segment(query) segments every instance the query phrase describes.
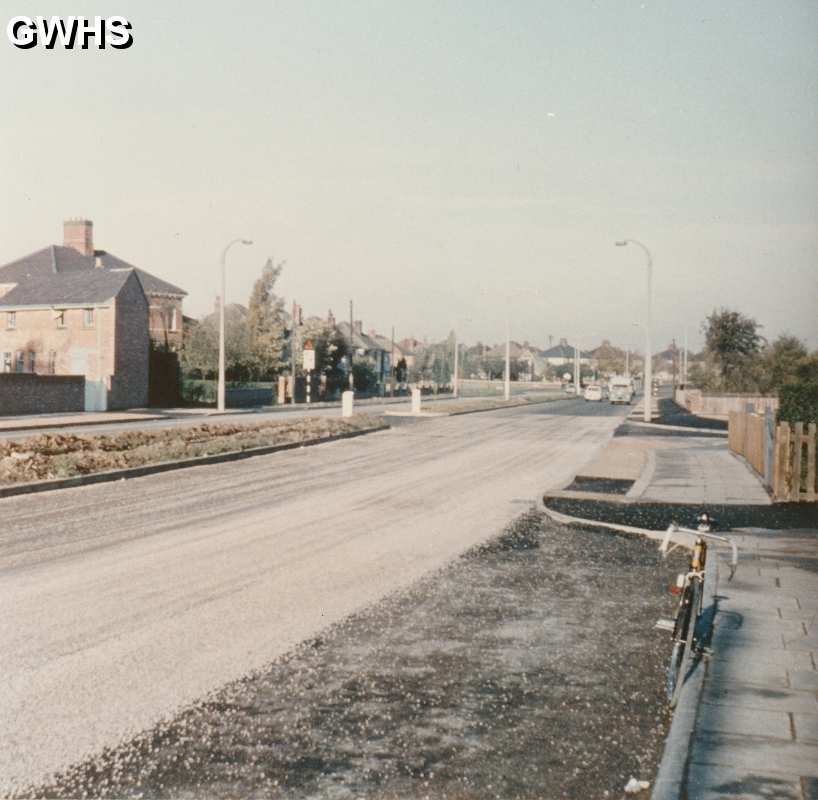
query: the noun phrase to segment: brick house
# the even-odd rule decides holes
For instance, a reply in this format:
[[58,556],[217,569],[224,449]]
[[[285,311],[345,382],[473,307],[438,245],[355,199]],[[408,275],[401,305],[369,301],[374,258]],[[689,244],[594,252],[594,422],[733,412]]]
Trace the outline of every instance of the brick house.
[[[136,271],[130,267],[101,269],[77,270],[31,276],[14,285],[5,278],[0,290],[0,372],[33,373],[40,375],[83,375],[85,379],[85,410],[119,409],[144,406],[148,404],[149,364],[148,301]],[[44,398],[41,407],[53,409],[52,398]],[[15,413],[13,395],[8,401],[9,413]]]
[[84,272],[133,270],[149,303],[149,331],[152,342],[161,349],[177,351],[182,347],[183,327],[183,300],[187,293],[182,289],[130,264],[105,250],[95,249],[93,238],[93,222],[85,219],[65,221],[63,245],[51,245],[22,258],[0,267],[0,295],[13,286],[20,285],[29,280],[51,275]]

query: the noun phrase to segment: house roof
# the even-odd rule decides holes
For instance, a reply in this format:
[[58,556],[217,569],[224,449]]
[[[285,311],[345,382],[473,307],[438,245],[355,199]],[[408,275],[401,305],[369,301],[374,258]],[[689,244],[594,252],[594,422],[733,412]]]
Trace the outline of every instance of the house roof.
[[23,280],[15,287],[0,298],[0,307],[57,305],[65,304],[69,305],[106,302],[116,297],[129,278],[134,277],[134,269],[113,270],[97,269],[96,270],[76,271],[59,274],[36,275]]
[[[167,294],[185,296],[186,291],[126,262],[114,255],[103,250],[96,250],[94,256],[85,256],[71,247],[51,245],[0,267],[0,283],[19,283],[37,278],[90,271],[103,272],[114,270],[134,270],[146,294]],[[97,267],[97,258],[101,265]]]
[[[561,343],[540,353],[543,358],[557,358],[574,359],[574,347],[566,343]],[[591,358],[591,353],[584,351],[580,351],[580,357],[586,359]]]
[[[382,351],[386,350],[376,339],[354,328],[352,337],[353,345],[356,349],[373,350],[378,350]],[[336,327],[345,339],[349,339],[349,333],[350,327],[348,322],[339,322]]]

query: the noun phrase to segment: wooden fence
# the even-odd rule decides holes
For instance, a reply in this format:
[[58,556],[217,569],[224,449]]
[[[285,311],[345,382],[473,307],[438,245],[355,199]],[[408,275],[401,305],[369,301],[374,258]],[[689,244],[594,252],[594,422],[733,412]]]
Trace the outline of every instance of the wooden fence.
[[761,415],[752,413],[731,411],[729,415],[728,446],[734,452],[744,457],[764,482],[776,502],[816,502],[818,495],[816,484],[816,423],[794,423],[782,422],[775,424],[771,413]]

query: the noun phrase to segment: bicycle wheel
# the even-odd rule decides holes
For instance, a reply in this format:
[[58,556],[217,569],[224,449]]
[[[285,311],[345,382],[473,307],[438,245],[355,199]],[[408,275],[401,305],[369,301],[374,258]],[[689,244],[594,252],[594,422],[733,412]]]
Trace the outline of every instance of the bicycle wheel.
[[680,612],[681,616],[677,618],[677,629],[667,675],[667,690],[670,707],[675,708],[688,670],[694,647],[695,629],[699,611],[701,587],[698,580],[693,579],[685,589]]

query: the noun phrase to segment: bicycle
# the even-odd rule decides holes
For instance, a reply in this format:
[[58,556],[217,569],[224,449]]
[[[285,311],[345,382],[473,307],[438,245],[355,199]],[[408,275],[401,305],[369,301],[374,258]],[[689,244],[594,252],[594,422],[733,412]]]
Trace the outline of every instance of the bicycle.
[[669,548],[671,534],[688,534],[696,538],[691,552],[688,571],[679,575],[675,586],[670,589],[672,593],[681,595],[675,618],[672,622],[673,646],[667,672],[666,687],[670,707],[675,709],[693,652],[700,649],[701,643],[697,635],[697,625],[703,609],[704,583],[708,540],[729,544],[731,548],[730,575],[728,581],[733,579],[738,559],[737,547],[732,540],[712,533],[713,519],[704,512],[698,519],[699,524],[696,530],[679,526],[673,523],[668,527],[659,550],[664,558],[678,545]]

